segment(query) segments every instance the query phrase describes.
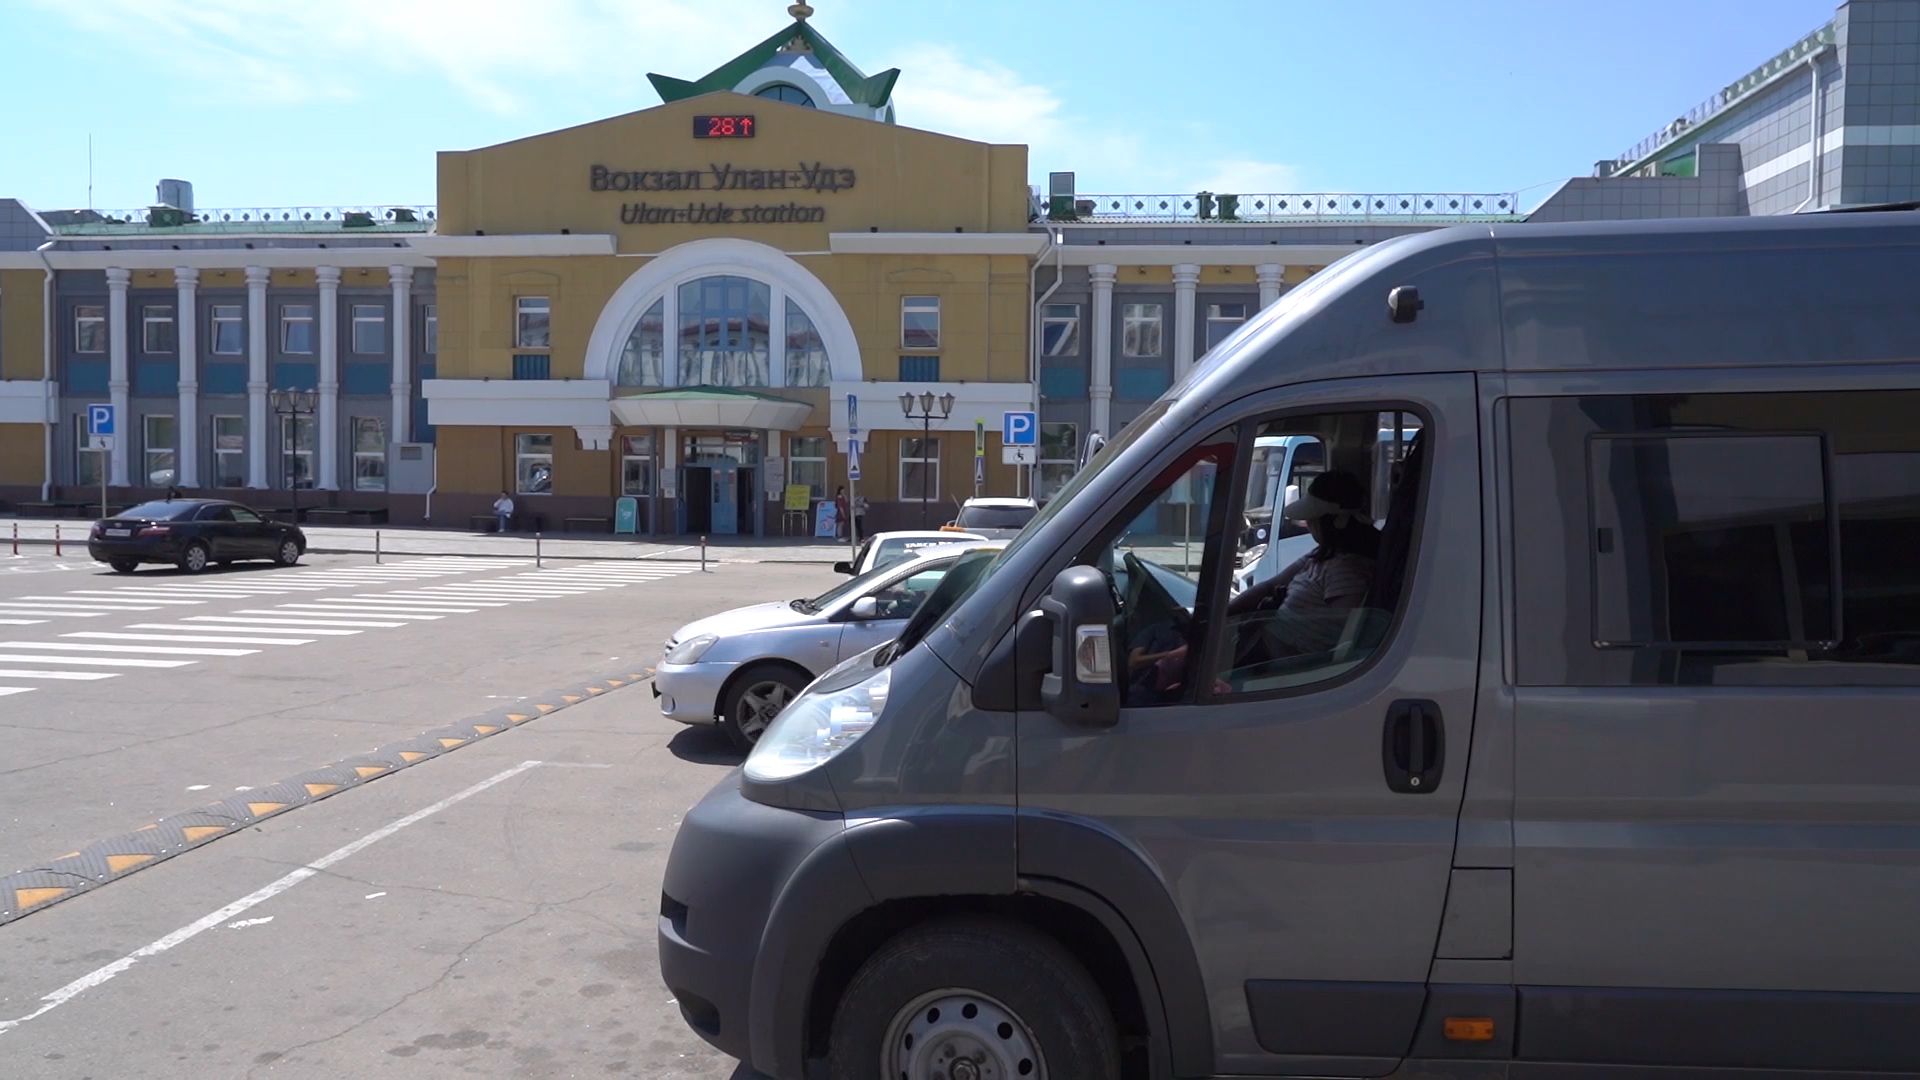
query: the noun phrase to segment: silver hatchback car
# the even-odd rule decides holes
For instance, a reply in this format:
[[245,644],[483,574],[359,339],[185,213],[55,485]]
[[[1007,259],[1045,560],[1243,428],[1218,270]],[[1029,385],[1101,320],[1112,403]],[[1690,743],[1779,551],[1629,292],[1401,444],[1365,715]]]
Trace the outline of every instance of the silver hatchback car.
[[964,542],[920,550],[907,559],[878,567],[812,598],[744,606],[689,623],[670,637],[653,680],[654,693],[665,716],[687,724],[718,723],[738,748],[750,748],[773,717],[820,673],[849,657],[893,639],[962,553],[981,544]]

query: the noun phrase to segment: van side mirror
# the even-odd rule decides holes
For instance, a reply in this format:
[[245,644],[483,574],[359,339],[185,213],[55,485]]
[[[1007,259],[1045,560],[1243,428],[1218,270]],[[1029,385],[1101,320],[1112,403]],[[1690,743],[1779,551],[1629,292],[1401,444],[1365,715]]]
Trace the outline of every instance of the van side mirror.
[[833,563],[833,571],[841,574],[852,575],[856,572],[853,565],[850,561],[843,560]]
[[878,599],[871,596],[864,596],[855,600],[850,609],[850,616],[855,619],[862,620],[876,619],[879,615]]
[[1061,721],[1109,727],[1119,719],[1120,695],[1116,681],[1111,634],[1116,615],[1111,587],[1105,575],[1090,566],[1072,566],[1060,571],[1038,608],[1052,624],[1052,669],[1042,678],[1041,695],[1046,711]]

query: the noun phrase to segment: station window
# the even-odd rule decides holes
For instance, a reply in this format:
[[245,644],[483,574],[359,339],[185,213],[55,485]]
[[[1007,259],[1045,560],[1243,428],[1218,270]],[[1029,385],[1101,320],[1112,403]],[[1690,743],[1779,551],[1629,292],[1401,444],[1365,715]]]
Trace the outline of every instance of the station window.
[[785,302],[786,368],[786,382],[789,387],[827,387],[831,381],[831,366],[826,348],[815,324],[799,305],[789,298]]
[[935,349],[940,347],[940,298],[936,296],[903,296],[901,302],[901,347],[911,349]]
[[616,386],[664,387],[665,352],[664,301],[655,301],[642,315],[630,334],[623,352],[616,377]]
[[282,415],[281,420],[281,482],[285,489],[311,489],[314,485],[313,463],[315,440],[315,418],[311,415]]
[[211,324],[211,353],[218,355],[241,355],[244,350],[244,327],[242,306],[237,304],[215,304],[210,306]]
[[76,415],[74,421],[76,458],[75,479],[77,484],[83,486],[99,486],[106,475],[107,450],[91,448],[85,413]]
[[1080,351],[1080,306],[1075,304],[1047,304],[1043,309],[1041,330],[1043,354],[1047,356],[1077,356]]
[[281,352],[287,354],[311,355],[315,350],[314,325],[314,306],[310,304],[284,304],[280,310],[281,336]]
[[1206,349],[1211,350],[1247,320],[1248,305],[1242,302],[1208,304],[1206,319]]
[[516,491],[520,494],[549,494],[552,489],[554,438],[551,434],[516,434],[515,439],[515,469]]
[[1164,305],[1157,303],[1127,303],[1122,305],[1122,344],[1121,355],[1125,357],[1159,357],[1163,354]]
[[823,436],[791,436],[788,443],[789,451],[788,483],[795,485],[807,485],[814,500],[827,498],[828,459],[827,438]]
[[378,304],[352,304],[351,309],[351,347],[354,354],[361,355],[382,355],[386,350],[386,319],[385,308]]
[[909,437],[900,440],[900,500],[915,502],[929,502],[939,499],[940,482],[939,437]]
[[387,447],[386,422],[383,417],[362,417],[352,418],[353,487],[357,491],[377,492],[387,490]]
[[425,304],[423,308],[422,333],[422,352],[427,355],[437,355],[438,324],[437,319],[437,304]]
[[143,439],[143,474],[140,482],[153,487],[164,487],[176,483],[176,440],[175,417],[163,414],[150,414],[142,417]]
[[101,305],[81,304],[74,307],[75,352],[82,354],[101,354],[107,352],[107,327],[106,308]]
[[681,386],[749,387],[769,385],[771,288],[765,283],[733,275],[718,275],[680,284],[678,294],[679,324],[677,337],[679,380]]
[[1035,497],[1042,501],[1047,500],[1070,480],[1078,468],[1079,430],[1077,424],[1064,422],[1041,423],[1040,441],[1039,478]]
[[142,308],[142,351],[149,355],[171,354],[176,350],[175,310],[172,305],[147,305]]
[[787,84],[776,83],[765,87],[755,92],[754,96],[810,108],[815,107],[815,103],[809,95],[797,87]]
[[515,316],[515,343],[517,348],[550,348],[550,328],[551,306],[549,298],[537,296],[516,297]]
[[940,382],[940,356],[904,355],[899,357],[899,380],[903,382]]
[[654,471],[652,435],[622,436],[621,445],[621,491],[623,495],[646,496],[652,494]]
[[245,486],[245,418],[238,415],[219,415],[212,418],[212,442],[215,486],[222,488],[237,488]]

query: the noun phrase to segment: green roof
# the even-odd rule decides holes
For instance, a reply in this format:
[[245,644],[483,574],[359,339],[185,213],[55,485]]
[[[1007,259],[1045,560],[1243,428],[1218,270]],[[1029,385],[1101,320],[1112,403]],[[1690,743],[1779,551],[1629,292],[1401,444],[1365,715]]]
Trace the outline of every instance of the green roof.
[[796,19],[789,27],[774,34],[698,80],[689,81],[653,73],[648,78],[664,102],[673,102],[708,93],[732,90],[796,39],[803,41],[852,102],[878,109],[887,105],[894,85],[900,73],[898,69],[890,69],[868,77],[803,19]]
[[746,399],[793,404],[793,399],[742,389],[712,386],[692,386],[648,391],[623,396],[633,398],[642,397],[657,400],[693,401],[704,400],[733,400]]

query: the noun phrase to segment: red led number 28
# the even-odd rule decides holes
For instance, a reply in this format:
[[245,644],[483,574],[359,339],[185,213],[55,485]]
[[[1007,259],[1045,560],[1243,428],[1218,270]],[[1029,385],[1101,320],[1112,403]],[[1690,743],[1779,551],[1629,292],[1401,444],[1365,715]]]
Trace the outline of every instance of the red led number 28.
[[754,118],[750,116],[713,116],[708,118],[708,137],[749,137],[752,132]]

